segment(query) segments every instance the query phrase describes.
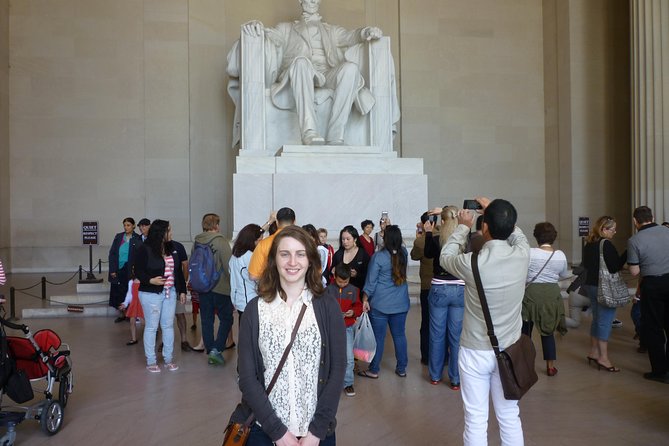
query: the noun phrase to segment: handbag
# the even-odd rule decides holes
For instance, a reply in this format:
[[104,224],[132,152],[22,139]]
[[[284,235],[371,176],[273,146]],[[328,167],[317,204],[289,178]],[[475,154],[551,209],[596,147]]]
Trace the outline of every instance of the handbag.
[[503,351],[500,351],[498,340],[494,333],[494,329],[478,266],[478,252],[472,253],[472,268],[488,332],[498,365],[499,373],[505,399],[510,400],[519,400],[538,380],[534,365],[536,356],[536,350],[529,336],[522,334],[518,340]]
[[598,303],[606,307],[615,308],[627,305],[631,301],[632,297],[629,292],[627,285],[618,272],[614,273],[610,273],[604,259],[603,252],[603,244],[605,240],[603,238],[600,243],[599,276],[599,282],[597,298]]
[[[230,422],[227,426],[224,432],[224,438],[222,446],[242,446],[246,444],[251,431],[251,427],[255,420],[255,416],[251,413],[244,423]],[[285,363],[288,355],[296,337],[297,332],[307,308],[306,304],[303,304],[291,334],[290,340],[284,351],[272,378],[265,391],[268,396],[276,382]]]

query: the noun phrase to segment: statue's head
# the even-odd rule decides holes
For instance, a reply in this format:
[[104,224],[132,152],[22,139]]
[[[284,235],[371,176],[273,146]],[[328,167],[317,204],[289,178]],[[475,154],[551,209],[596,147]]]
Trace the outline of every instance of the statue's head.
[[320,6],[321,0],[298,0],[302,8],[303,12],[305,12],[311,14],[318,12]]

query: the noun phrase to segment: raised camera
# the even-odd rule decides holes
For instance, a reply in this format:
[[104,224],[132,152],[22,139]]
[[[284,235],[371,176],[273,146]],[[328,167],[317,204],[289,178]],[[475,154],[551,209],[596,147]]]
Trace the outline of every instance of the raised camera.
[[472,210],[481,210],[482,208],[481,204],[477,201],[473,199],[464,199],[463,209]]

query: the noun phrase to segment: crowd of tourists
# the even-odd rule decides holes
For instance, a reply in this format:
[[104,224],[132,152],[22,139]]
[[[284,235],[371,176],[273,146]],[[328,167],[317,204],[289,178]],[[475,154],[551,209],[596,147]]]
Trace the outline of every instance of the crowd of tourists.
[[[380,379],[387,328],[392,336],[395,357],[394,374],[406,378],[408,362],[406,324],[410,303],[406,272],[409,258],[420,262],[420,359],[433,386],[445,381],[452,390],[461,392],[465,412],[464,441],[466,445],[487,444],[488,403],[492,399],[503,445],[524,444],[518,401],[506,398],[485,318],[492,319],[500,351],[516,343],[523,334],[539,333],[547,377],[558,374],[555,332],[565,334],[568,324],[559,281],[576,277],[574,292],[582,297],[579,313],[585,305],[592,314],[591,339],[585,359],[599,370],[619,372],[609,356],[608,342],[617,309],[602,298],[602,283],[623,269],[640,278],[631,315],[640,341],[640,351],[648,352],[651,368],[644,378],[669,384],[667,335],[669,320],[669,229],[654,222],[652,211],[645,206],[635,209],[633,219],[637,232],[628,242],[628,249],[620,256],[611,240],[616,232],[616,220],[606,215],[595,222],[583,250],[582,264],[573,275],[564,253],[554,248],[558,230],[548,221],[534,226],[535,249],[516,225],[517,213],[511,202],[478,197],[478,211],[449,206],[432,209],[420,216],[412,249],[408,253],[400,230],[384,212],[375,235],[373,222],[365,218],[358,227],[349,224],[339,231],[338,248],[329,245],[327,230],[309,224],[299,227],[294,210],[286,207],[272,213],[263,225],[251,223],[240,230],[233,244],[220,233],[220,217],[206,213],[189,257],[183,245],[173,240],[169,221],[141,219],[137,235],[133,218],[123,220],[124,231],[116,235],[109,254],[110,305],[120,310],[116,322],[130,321],[131,345],[138,343],[135,317],[144,319],[143,343],[148,372],[161,373],[158,357],[162,356],[164,370],[178,371],[173,355],[176,318],[183,351],[205,351],[209,365],[224,365],[223,350],[237,346],[239,385],[243,397],[230,422],[250,422],[249,444],[335,444],[335,417],[340,395],[355,396],[354,377]],[[369,317],[377,348],[369,365],[354,359],[353,348],[356,323],[364,312]],[[186,335],[186,295],[191,294],[194,329],[199,309],[202,337],[199,345],[191,348]],[[235,311],[240,324],[237,345],[231,338]],[[478,289],[485,290],[488,311],[483,309]]]

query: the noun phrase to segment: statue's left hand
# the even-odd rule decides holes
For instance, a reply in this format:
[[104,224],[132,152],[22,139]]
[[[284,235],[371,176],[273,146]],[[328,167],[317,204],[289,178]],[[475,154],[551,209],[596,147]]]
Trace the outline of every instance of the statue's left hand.
[[384,35],[383,34],[380,28],[376,27],[365,27],[367,28],[363,28],[361,35],[364,40],[368,41],[372,40],[376,40],[382,37]]

